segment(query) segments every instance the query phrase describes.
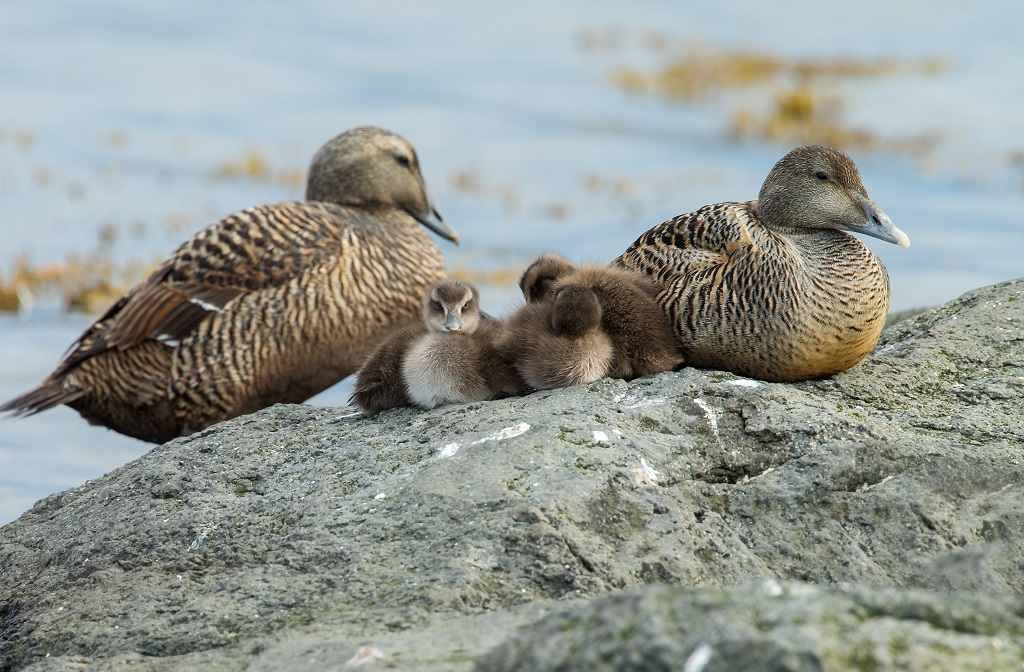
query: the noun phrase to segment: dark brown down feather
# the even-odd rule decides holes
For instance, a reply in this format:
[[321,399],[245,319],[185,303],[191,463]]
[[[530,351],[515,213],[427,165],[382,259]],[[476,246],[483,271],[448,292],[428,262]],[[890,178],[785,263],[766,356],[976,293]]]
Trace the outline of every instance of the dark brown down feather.
[[528,303],[509,317],[498,343],[499,351],[513,362],[526,381],[535,388],[549,388],[591,382],[605,376],[629,379],[673,369],[683,361],[670,324],[657,302],[653,285],[645,276],[617,268],[581,265],[577,266],[557,255],[548,253],[537,259],[522,275],[520,287]]

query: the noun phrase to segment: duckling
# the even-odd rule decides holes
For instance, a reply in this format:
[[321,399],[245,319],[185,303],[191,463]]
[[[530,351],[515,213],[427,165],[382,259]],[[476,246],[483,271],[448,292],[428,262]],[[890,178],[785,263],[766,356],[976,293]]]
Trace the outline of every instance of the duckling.
[[613,264],[645,275],[656,285],[658,302],[668,315],[690,366],[716,368],[767,381],[798,381],[831,375],[858,364],[876,344],[888,312],[890,289],[888,274],[879,258],[849,232],[860,233],[909,248],[909,239],[869,197],[853,160],[840,150],[821,146],[806,146],[792,150],[772,167],[755,201],[719,203],[671,219],[642,234]]
[[368,126],[348,130],[326,143],[312,159],[304,201],[258,206],[234,213],[200,231],[176,250],[147,279],[130,289],[73,343],[69,354],[37,388],[0,406],[0,412],[28,416],[65,403],[89,421],[144,441],[162,442],[203,429],[209,425],[277,403],[300,403],[352,373],[391,329],[416,315],[424,289],[446,275],[440,251],[423,227],[457,244],[459,236],[442,221],[428,198],[415,149],[394,132]]
[[602,309],[595,293],[587,288],[569,287],[555,311],[555,298],[527,303],[508,317],[495,342],[498,351],[506,360],[511,361],[527,385],[534,389],[549,389],[593,382],[607,375],[614,356],[614,346],[608,335],[601,330]]
[[536,260],[521,276],[520,287],[528,304],[509,319],[508,334],[500,341],[528,382],[535,387],[555,387],[592,381],[607,376],[630,379],[675,368],[682,363],[682,357],[666,316],[655,301],[653,285],[643,276],[616,268],[593,266],[576,266],[560,256],[548,253]]
[[527,389],[523,381],[508,362],[499,355],[492,341],[500,327],[496,321],[482,314],[479,308],[479,296],[475,287],[467,282],[449,280],[432,285],[424,305],[424,321],[427,331],[411,344],[402,361],[402,376],[408,396],[412,403],[423,408],[432,408],[445,404],[487,400],[526,393]]
[[547,252],[538,257],[522,274],[518,283],[525,300],[529,303],[539,302],[549,300],[552,294],[552,287],[555,282],[575,270],[576,266],[563,257],[555,253]]
[[568,287],[585,288],[594,294],[594,299],[601,308],[600,328],[610,337],[615,349],[615,355],[607,373],[611,377],[630,379],[672,369],[682,364],[682,356],[667,317],[656,302],[654,286],[645,276],[618,268],[589,265],[577,266],[556,254],[546,253],[536,260],[522,275],[520,287],[528,301],[554,300],[552,320],[556,333],[564,333],[559,330],[560,313],[573,303],[569,297],[581,297],[580,292],[566,293]]
[[410,405],[431,408],[444,404],[486,400],[525,393],[528,389],[513,368],[498,355],[492,343],[494,335],[500,327],[498,322],[480,310],[478,291],[470,283],[452,280],[437,282],[429,288],[422,305],[422,319],[396,330],[375,351],[360,370],[350,402],[355,404],[368,416],[393,407]]

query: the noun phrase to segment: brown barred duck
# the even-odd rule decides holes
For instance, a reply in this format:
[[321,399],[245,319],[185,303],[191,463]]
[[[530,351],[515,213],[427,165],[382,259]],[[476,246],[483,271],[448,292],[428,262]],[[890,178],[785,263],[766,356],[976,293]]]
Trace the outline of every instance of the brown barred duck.
[[203,429],[209,425],[277,403],[300,403],[354,372],[389,331],[417,315],[425,288],[446,275],[441,252],[423,227],[457,244],[457,234],[443,222],[428,198],[415,150],[404,138],[381,128],[361,127],[344,132],[321,147],[311,163],[304,201],[258,206],[232,214],[206,228],[179,247],[146,280],[132,288],[78,338],[60,365],[37,388],[0,406],[0,411],[27,416],[65,403],[89,421],[145,441],[162,442]]
[[909,248],[909,239],[869,197],[854,162],[841,151],[819,145],[795,148],[772,168],[755,201],[719,203],[671,219],[642,234],[613,264],[648,276],[657,288],[657,300],[669,316],[688,365],[720,369],[768,381],[798,381],[836,374],[860,362],[876,344],[888,313],[890,291],[888,274],[879,258],[849,232],[866,235]]

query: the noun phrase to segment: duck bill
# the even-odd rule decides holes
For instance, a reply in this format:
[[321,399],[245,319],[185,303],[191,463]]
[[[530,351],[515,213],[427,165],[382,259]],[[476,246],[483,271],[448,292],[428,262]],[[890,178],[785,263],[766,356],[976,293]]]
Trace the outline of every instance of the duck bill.
[[446,310],[446,317],[443,325],[445,330],[450,331],[459,331],[464,327],[458,314],[450,310]]
[[457,245],[459,244],[459,237],[456,231],[445,223],[437,211],[432,206],[427,214],[410,210],[407,212],[424,226],[438,235],[452,242]]
[[868,223],[864,225],[847,225],[847,230],[877,238],[907,248],[911,247],[909,237],[892,223],[888,216],[870,199],[860,194],[854,194],[864,210],[865,218]]

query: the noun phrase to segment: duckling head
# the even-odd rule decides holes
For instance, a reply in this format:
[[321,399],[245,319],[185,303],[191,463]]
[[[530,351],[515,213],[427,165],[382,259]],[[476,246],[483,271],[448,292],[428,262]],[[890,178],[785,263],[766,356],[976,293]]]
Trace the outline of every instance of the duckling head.
[[453,332],[474,333],[481,319],[478,293],[475,287],[467,282],[455,280],[444,280],[434,284],[428,289],[423,306],[423,318],[428,330],[439,332]]
[[306,200],[325,202],[357,207],[391,207],[403,210],[423,225],[440,236],[458,244],[458,234],[444,222],[430,201],[420,169],[417,155],[411,144],[399,135],[385,129],[369,126],[364,126],[345,131],[322,146],[313,158],[307,181]]
[[910,245],[909,237],[894,225],[886,214],[869,198],[856,166],[849,156],[836,149],[820,146],[805,146],[794,149],[776,163],[762,186],[757,203],[758,216],[766,226],[780,232],[797,229],[833,229],[860,233],[906,247]]
[[603,311],[599,300],[595,292],[589,287],[570,285],[558,289],[553,298],[551,317],[552,329],[556,335],[568,338],[579,338],[597,332],[601,326]]
[[575,266],[562,256],[548,252],[539,257],[524,272],[519,281],[519,286],[527,302],[532,303],[543,301],[551,298],[551,289],[553,284],[562,277],[575,270]]

